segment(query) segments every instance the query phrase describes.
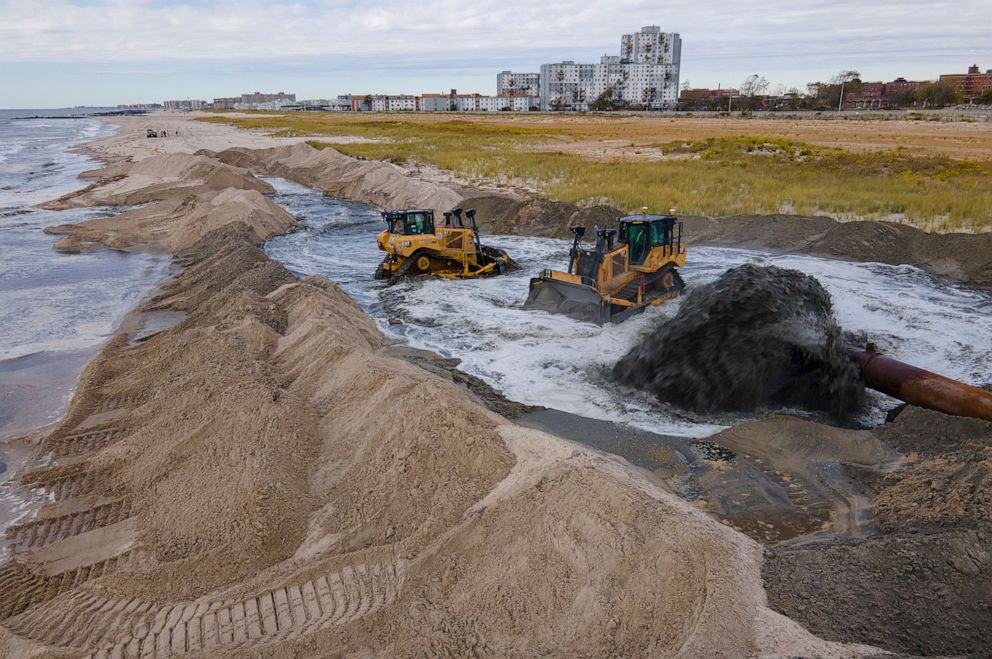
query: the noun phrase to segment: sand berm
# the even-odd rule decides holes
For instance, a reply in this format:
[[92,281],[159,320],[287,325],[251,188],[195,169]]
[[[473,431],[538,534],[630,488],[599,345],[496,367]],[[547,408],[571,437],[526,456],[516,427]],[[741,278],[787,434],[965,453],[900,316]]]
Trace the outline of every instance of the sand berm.
[[[262,195],[268,188],[247,171],[204,155],[165,154],[91,173],[94,185],[56,204],[144,204],[117,216],[58,228],[68,249],[93,244],[170,251],[182,268],[140,310],[184,312],[183,321],[140,342],[124,331],[107,344],[86,369],[64,420],[38,441],[38,450],[56,461],[22,479],[50,494],[36,520],[13,529],[14,556],[0,571],[0,656],[326,655],[683,656],[798,655],[853,656],[872,649],[823,641],[767,607],[761,580],[762,547],[649,481],[631,465],[537,430],[522,428],[493,413],[452,382],[395,357],[374,324],[333,282],[314,277],[299,280],[260,251],[262,239],[291,227],[295,220]],[[388,176],[376,187],[392,205],[413,204],[417,190],[390,194]],[[358,184],[373,185],[378,174],[373,166]]]

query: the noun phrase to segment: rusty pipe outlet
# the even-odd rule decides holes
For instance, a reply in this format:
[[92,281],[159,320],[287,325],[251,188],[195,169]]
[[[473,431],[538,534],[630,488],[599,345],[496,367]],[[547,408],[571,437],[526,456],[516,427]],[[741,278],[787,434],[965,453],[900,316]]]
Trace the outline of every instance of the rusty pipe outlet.
[[911,404],[949,414],[992,421],[992,392],[945,377],[885,356],[878,352],[873,344],[869,343],[864,351],[850,351],[850,357],[860,366],[866,386]]

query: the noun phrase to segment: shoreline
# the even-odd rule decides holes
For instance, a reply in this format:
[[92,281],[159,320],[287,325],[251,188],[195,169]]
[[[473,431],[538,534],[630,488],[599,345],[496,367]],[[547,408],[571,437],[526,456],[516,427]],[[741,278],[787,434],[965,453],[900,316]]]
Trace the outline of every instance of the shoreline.
[[[16,439],[40,434],[58,424],[65,412],[88,362],[127,325],[129,316],[168,279],[174,274],[171,264],[163,276],[150,284],[144,294],[112,321],[106,339],[85,348],[67,350],[33,352],[0,361],[0,370],[12,374],[9,384],[21,387],[20,394],[25,395],[23,387],[31,385],[45,397],[41,403],[34,397],[15,405],[0,431],[0,442],[10,442]],[[115,130],[109,134],[100,135],[79,142],[66,148],[66,152],[84,155],[97,164],[105,162],[97,157],[99,152],[87,149],[91,144],[116,137],[120,130]],[[79,116],[71,119],[94,119],[103,124],[118,127],[104,117]],[[86,188],[81,178],[76,178],[77,188],[63,194],[68,195],[78,194]],[[47,201],[34,206],[42,207]]]

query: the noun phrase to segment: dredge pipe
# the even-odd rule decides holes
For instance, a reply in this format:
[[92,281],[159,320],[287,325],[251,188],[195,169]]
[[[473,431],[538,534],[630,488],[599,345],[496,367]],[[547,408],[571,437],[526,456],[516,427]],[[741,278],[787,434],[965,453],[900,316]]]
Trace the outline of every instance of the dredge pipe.
[[863,374],[866,386],[911,404],[949,414],[992,421],[992,392],[945,377],[885,356],[878,352],[873,344],[869,343],[864,351],[850,351],[850,356],[859,366]]

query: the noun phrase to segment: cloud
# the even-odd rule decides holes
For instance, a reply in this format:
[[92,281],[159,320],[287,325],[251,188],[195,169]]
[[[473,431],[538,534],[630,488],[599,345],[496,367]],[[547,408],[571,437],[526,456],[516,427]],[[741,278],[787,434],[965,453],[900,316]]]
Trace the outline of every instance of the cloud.
[[349,91],[352,86],[390,93],[469,85],[479,91],[494,91],[496,72],[506,68],[534,70],[542,63],[559,60],[594,61],[601,55],[619,53],[620,35],[654,23],[683,37],[682,77],[698,85],[735,85],[749,73],[760,72],[775,82],[798,86],[844,69],[859,69],[871,79],[891,79],[898,75],[929,78],[976,63],[992,68],[991,0],[784,0],[663,3],[658,0],[565,1],[561,0],[302,0],[293,3],[268,0],[0,0],[0,98],[0,104],[57,98],[33,72],[41,70],[63,81],[79,79],[79,87],[58,97],[72,103],[82,89],[94,91],[90,97],[117,103],[138,90],[140,71],[158,72],[155,83],[162,94],[225,94],[221,87],[286,83],[303,96]]
[[285,3],[253,0],[208,2],[0,0],[0,62],[34,62],[210,60],[245,60],[347,56],[424,57],[455,60],[463,56],[492,56],[536,49],[562,52],[616,52],[620,35],[652,22],[681,33],[693,55],[710,59],[759,56],[823,56],[853,49],[863,54],[889,53],[900,43],[904,52],[925,53],[931,50],[989,51],[992,14],[988,0],[959,0],[953,3],[912,0],[863,2],[844,0],[832,2],[767,0],[762,3],[740,0],[677,6],[644,0],[618,0],[580,4],[553,0],[543,3],[519,0],[446,0]]

